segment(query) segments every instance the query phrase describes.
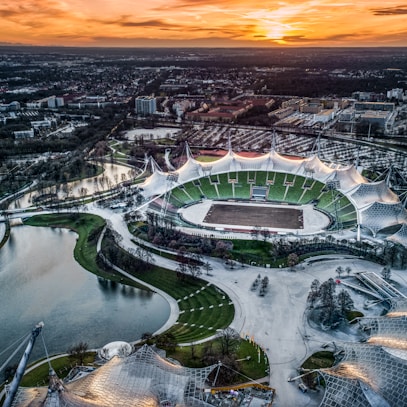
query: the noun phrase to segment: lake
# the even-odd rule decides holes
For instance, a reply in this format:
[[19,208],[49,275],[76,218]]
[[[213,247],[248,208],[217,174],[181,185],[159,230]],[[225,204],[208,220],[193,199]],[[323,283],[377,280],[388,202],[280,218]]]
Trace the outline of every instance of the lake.
[[[9,351],[3,351],[24,335],[29,333],[39,321],[43,321],[45,325],[42,332],[49,355],[63,352],[80,341],[88,342],[89,348],[99,348],[114,340],[135,341],[145,332],[155,332],[167,321],[170,311],[168,302],[158,294],[101,279],[81,267],[73,258],[73,251],[76,240],[76,234],[66,229],[56,229],[26,226],[12,228],[10,239],[0,251],[0,343],[0,366],[18,345],[11,346]],[[38,337],[30,361],[45,356],[42,340]],[[22,355],[24,346],[18,355]]]

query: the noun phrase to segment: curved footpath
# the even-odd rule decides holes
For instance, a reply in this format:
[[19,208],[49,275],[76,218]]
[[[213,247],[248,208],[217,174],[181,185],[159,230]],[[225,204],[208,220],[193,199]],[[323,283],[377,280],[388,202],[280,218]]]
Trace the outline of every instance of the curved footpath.
[[[244,268],[237,266],[232,270],[219,259],[205,258],[212,267],[211,275],[202,275],[201,278],[219,287],[231,298],[235,307],[235,316],[231,326],[239,332],[241,336],[251,338],[263,348],[267,355],[270,365],[270,386],[276,389],[276,396],[272,406],[277,407],[306,406],[311,407],[320,405],[323,394],[310,392],[304,393],[300,392],[295,383],[286,380],[297,375],[297,370],[308,356],[319,350],[324,343],[335,341],[355,341],[355,336],[351,333],[317,330],[309,326],[304,315],[307,305],[307,297],[313,280],[325,281],[331,277],[336,278],[336,267],[350,266],[353,273],[363,271],[373,271],[379,274],[382,266],[356,258],[340,255],[319,257],[317,262],[308,261],[302,264],[295,273],[287,269],[271,269],[248,266]],[[90,203],[88,211],[109,220],[114,228],[123,238],[121,245],[125,248],[134,248],[133,236],[129,232],[121,214],[99,208]],[[147,286],[167,299],[171,307],[171,314],[169,320],[157,333],[163,332],[174,324],[178,318],[178,305],[174,299],[156,288],[127,274],[122,270],[118,271],[143,285]],[[256,292],[251,291],[251,285],[258,275],[269,278],[269,290],[263,298]],[[175,261],[153,254],[156,265],[175,270],[178,265]],[[393,272],[392,278],[404,285],[407,278],[407,270]],[[356,309],[362,309],[365,298],[360,294],[351,292]],[[368,311],[377,315],[380,311],[374,307]]]
[[[282,407],[301,406],[318,406],[322,398],[323,393],[301,393],[295,384],[286,380],[298,375],[297,370],[305,359],[314,352],[321,349],[322,344],[336,340],[353,340],[349,336],[341,332],[334,334],[313,329],[308,325],[304,314],[307,305],[306,301],[312,281],[316,278],[321,282],[335,276],[335,271],[338,266],[349,265],[354,272],[370,269],[380,273],[380,266],[359,259],[341,255],[335,256],[320,257],[318,262],[304,263],[301,270],[293,272],[288,269],[271,269],[248,266],[243,268],[237,266],[232,270],[219,259],[205,258],[212,266],[211,275],[201,274],[201,278],[219,287],[231,298],[235,307],[235,316],[231,326],[239,332],[241,336],[251,338],[263,348],[267,355],[270,365],[270,386],[276,389],[276,397],[272,406]],[[110,220],[114,229],[123,237],[121,244],[124,248],[134,248],[133,236],[129,232],[120,214],[94,207],[88,211]],[[258,275],[269,278],[269,291],[263,298],[255,292],[251,291],[251,285]],[[178,264],[174,261],[154,254],[154,260],[157,265],[175,270]],[[355,307],[362,309],[362,299],[360,304]]]
[[[172,327],[178,319],[179,315],[179,307],[177,301],[172,297],[165,292],[152,285],[141,280],[135,277],[118,267],[112,264],[109,265],[118,272],[131,280],[136,282],[150,289],[160,295],[169,303],[170,309],[170,314],[169,318],[164,325],[152,335],[158,335]],[[97,252],[99,253],[101,249],[101,243],[103,239],[106,228],[102,232],[98,240],[97,245]]]

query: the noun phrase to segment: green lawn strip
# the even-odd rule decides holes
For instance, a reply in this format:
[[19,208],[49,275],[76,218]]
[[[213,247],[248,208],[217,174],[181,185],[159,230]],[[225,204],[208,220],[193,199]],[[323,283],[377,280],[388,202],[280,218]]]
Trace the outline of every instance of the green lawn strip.
[[222,326],[227,326],[230,318],[230,313],[233,312],[233,305],[225,305],[227,306],[219,307],[215,306],[210,309],[199,310],[199,309],[192,311],[186,311],[180,315],[179,322],[182,323],[201,325],[205,326],[206,328],[221,329]]
[[[225,328],[232,322],[234,315],[234,307],[225,305],[225,309],[222,313],[217,310],[218,304],[231,302],[224,292],[213,286],[208,286],[206,281],[188,276],[182,279],[178,278],[176,271],[157,267],[152,267],[148,270],[144,267],[132,267],[127,271],[139,279],[154,286],[164,291],[177,300],[180,311],[186,311],[180,314],[179,321],[185,322],[188,321],[188,324],[195,324],[197,314],[189,312],[193,308],[200,308],[204,302],[207,306],[202,311],[202,321],[208,321],[214,313],[215,315],[224,314],[223,318],[216,318],[214,321],[214,329],[221,329]],[[131,255],[116,245],[118,253],[117,257],[124,259],[126,258],[135,260]],[[113,247],[114,243],[106,236],[102,243],[102,251],[106,247]],[[174,328],[170,328],[169,332],[174,333],[177,342],[180,342],[176,333],[179,328],[177,324]],[[205,333],[197,333],[199,339],[205,338]],[[196,332],[196,327],[189,327],[191,332]],[[126,260],[127,265],[132,263]],[[213,308],[208,307],[213,304]]]
[[194,324],[198,326],[201,325],[204,321],[202,318],[205,313],[204,314],[202,310],[197,309],[189,313],[188,311],[180,315],[179,320],[182,323]]
[[[333,352],[327,351],[319,351],[310,356],[301,366],[303,369],[307,369],[311,370],[316,369],[328,368],[333,366],[335,361],[334,357]],[[307,386],[311,388],[315,388],[316,379],[318,375],[318,372],[313,372],[301,378]],[[323,379],[319,382],[324,385]]]
[[237,260],[243,259],[246,263],[251,261],[255,261],[258,263],[272,263],[272,257],[270,252],[273,246],[268,242],[261,241],[261,235],[258,240],[232,240],[233,244],[233,249],[231,252],[233,258]]
[[233,306],[225,306],[221,307],[215,307],[211,310],[213,311],[210,315],[205,318],[204,325],[207,327],[211,327],[215,329],[219,329],[219,327],[224,326],[228,323],[229,317],[230,311],[231,313],[231,307],[233,311]]
[[76,214],[65,213],[61,214],[50,214],[33,216],[25,220],[24,224],[32,226],[47,227],[54,227],[67,228],[75,231],[78,235],[77,241],[74,250],[74,258],[79,264],[87,270],[99,276],[110,280],[119,282],[139,288],[146,289],[145,287],[116,273],[106,271],[100,268],[96,262],[97,250],[96,246],[99,235],[105,224],[104,219],[95,215],[87,214]]
[[[246,382],[251,379],[254,380],[260,379],[267,376],[266,370],[268,367],[268,362],[265,360],[263,351],[260,349],[260,364],[258,357],[258,346],[240,338],[237,348],[236,346],[235,356],[236,360],[245,359],[238,362],[239,370],[242,375],[236,378],[235,384]],[[209,344],[215,351],[219,351],[220,347],[219,339],[215,339],[207,343],[194,345],[193,354],[191,347],[177,347],[171,350],[167,350],[167,356],[180,361],[182,365],[189,367],[198,368],[204,367],[207,365],[204,361],[205,352]]]
[[202,302],[201,304],[200,298],[195,297],[191,297],[186,300],[183,300],[178,303],[179,307],[182,307],[182,309],[186,309],[186,310],[190,309],[194,309],[202,307]]
[[352,321],[356,322],[355,319],[356,318],[360,318],[364,317],[364,314],[361,312],[357,310],[351,310],[346,313],[346,317],[349,322]]
[[328,351],[319,351],[310,356],[309,358],[305,360],[301,367],[305,369],[316,369],[323,368],[332,367],[334,363],[334,356],[332,352]]
[[195,160],[201,162],[211,162],[219,160],[222,157],[216,156],[204,155],[200,155],[196,157],[195,156]]
[[179,338],[178,343],[192,343],[195,341],[199,340],[204,339],[216,333],[216,331],[215,330],[211,331],[206,328],[201,328],[196,326],[192,328],[188,327],[189,329],[187,333],[176,337]]
[[[49,367],[48,363],[44,363],[35,369],[30,372],[25,374],[22,379],[20,386],[25,387],[31,387],[48,385]],[[75,362],[67,356],[62,356],[62,357],[55,359],[51,361],[51,365],[54,370],[59,378],[62,379],[67,376],[71,368],[75,366]],[[95,359],[95,352],[88,352],[86,356],[85,355],[84,365],[94,364],[93,363]]]

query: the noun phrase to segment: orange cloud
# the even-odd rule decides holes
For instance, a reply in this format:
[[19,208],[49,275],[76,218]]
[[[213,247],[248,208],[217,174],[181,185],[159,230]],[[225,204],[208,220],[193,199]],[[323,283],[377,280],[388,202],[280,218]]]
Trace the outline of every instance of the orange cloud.
[[101,46],[111,44],[127,46],[138,46],[146,43],[159,46],[163,44],[211,44],[210,46],[286,45],[346,46],[377,45],[396,45],[405,46],[407,39],[404,19],[407,12],[407,6],[391,0],[383,8],[383,2],[376,0],[362,0],[355,2],[344,0],[335,3],[330,0],[285,0],[266,2],[258,0],[152,0],[135,4],[133,0],[99,0],[95,2],[87,0],[0,0],[0,17],[2,21],[0,33],[0,42],[13,42],[44,45],[94,45]]
[[396,15],[394,16],[407,14],[407,4],[406,6],[394,7],[381,8],[373,9],[372,10],[374,14],[379,16],[383,16]]

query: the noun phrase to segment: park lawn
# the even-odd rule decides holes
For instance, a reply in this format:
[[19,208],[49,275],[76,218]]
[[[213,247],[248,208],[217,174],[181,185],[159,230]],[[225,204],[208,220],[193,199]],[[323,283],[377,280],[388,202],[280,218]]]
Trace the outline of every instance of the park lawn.
[[319,382],[325,388],[325,382],[323,378],[319,377],[319,381],[317,371],[312,371],[318,369],[329,368],[333,366],[335,362],[335,358],[333,352],[327,351],[319,351],[310,356],[301,366],[303,369],[307,369],[311,370],[312,372],[302,378],[302,380],[308,388],[315,389],[315,385]]
[[206,155],[200,155],[196,157],[195,158],[196,161],[205,162],[211,162],[219,160],[219,159],[223,157],[218,156]]
[[361,318],[364,317],[364,314],[361,312],[357,310],[346,311],[346,318],[349,322],[353,321],[353,323],[356,323],[358,321],[354,321],[356,317],[357,318]]
[[105,220],[98,216],[89,214],[67,213],[55,214],[35,215],[25,220],[24,224],[32,226],[47,227],[56,227],[67,228],[75,231],[78,235],[77,241],[74,250],[74,258],[83,268],[101,277],[135,287],[147,290],[147,288],[114,272],[109,273],[99,267],[96,262],[97,254],[97,240],[105,224]]
[[[177,300],[180,311],[184,311],[180,315],[177,323],[167,331],[175,336],[177,343],[182,343],[189,342],[204,338],[215,334],[217,329],[224,329],[232,322],[234,315],[234,309],[233,305],[229,305],[230,300],[228,296],[213,286],[207,286],[206,282],[200,279],[187,278],[183,280],[178,279],[175,271],[158,267],[154,267],[148,271],[130,271],[130,273],[141,280],[150,284],[164,291]],[[221,308],[218,304],[222,304]]]
[[[256,380],[261,379],[267,376],[268,362],[263,351],[260,348],[260,364],[259,362],[257,345],[243,339],[239,339],[235,354],[237,360],[241,360],[238,362],[239,371],[241,374],[235,384],[246,382],[250,380]],[[205,351],[208,347],[214,349],[212,350],[220,352],[220,342],[218,338],[202,344],[195,344],[193,348],[194,353],[194,357],[192,357],[192,347],[177,347],[174,349],[167,349],[167,356],[179,361],[184,366],[194,368],[200,368],[206,366],[203,360]],[[245,359],[250,356],[249,360]]]
[[[28,373],[24,375],[21,381],[20,386],[25,387],[30,387],[43,386],[48,384],[49,371],[49,367],[48,363],[45,363]],[[56,373],[59,378],[62,379],[67,376],[71,368],[75,367],[75,363],[67,356],[62,356],[59,358],[55,359],[50,362],[52,367]],[[96,352],[88,352],[86,356],[85,355],[84,365],[90,365],[94,363]]]
[[335,359],[332,351],[319,351],[310,356],[309,358],[305,360],[301,367],[305,369],[316,369],[332,367],[334,363]]
[[270,252],[272,247],[271,243],[263,241],[260,235],[258,240],[232,240],[233,244],[233,249],[231,252],[233,259],[238,260],[241,258],[247,263],[250,261],[256,261],[257,264],[262,263],[266,263],[270,264],[273,262],[273,258]]
[[[105,224],[105,220],[100,217],[89,214],[70,214],[56,214],[40,215],[29,218],[24,223],[28,225],[35,226],[57,227],[68,228],[75,231],[78,235],[77,242],[74,249],[74,258],[79,264],[92,273],[98,274],[103,270],[100,270],[96,263],[97,249],[97,238]],[[89,240],[93,233],[97,233],[96,239]]]
[[[140,280],[154,286],[168,294],[178,302],[180,313],[177,323],[166,332],[173,334],[177,343],[184,343],[201,339],[214,335],[217,329],[223,329],[230,325],[234,316],[234,308],[229,297],[223,291],[201,279],[186,275],[180,278],[175,270],[171,270],[155,266],[145,267],[138,265],[125,270]],[[130,264],[135,263],[133,256],[118,246],[110,237],[105,235],[102,244],[102,252],[108,247],[116,247],[118,255],[121,260],[122,264]],[[127,258],[128,260],[124,263],[123,260]],[[117,265],[120,267],[120,261]]]

